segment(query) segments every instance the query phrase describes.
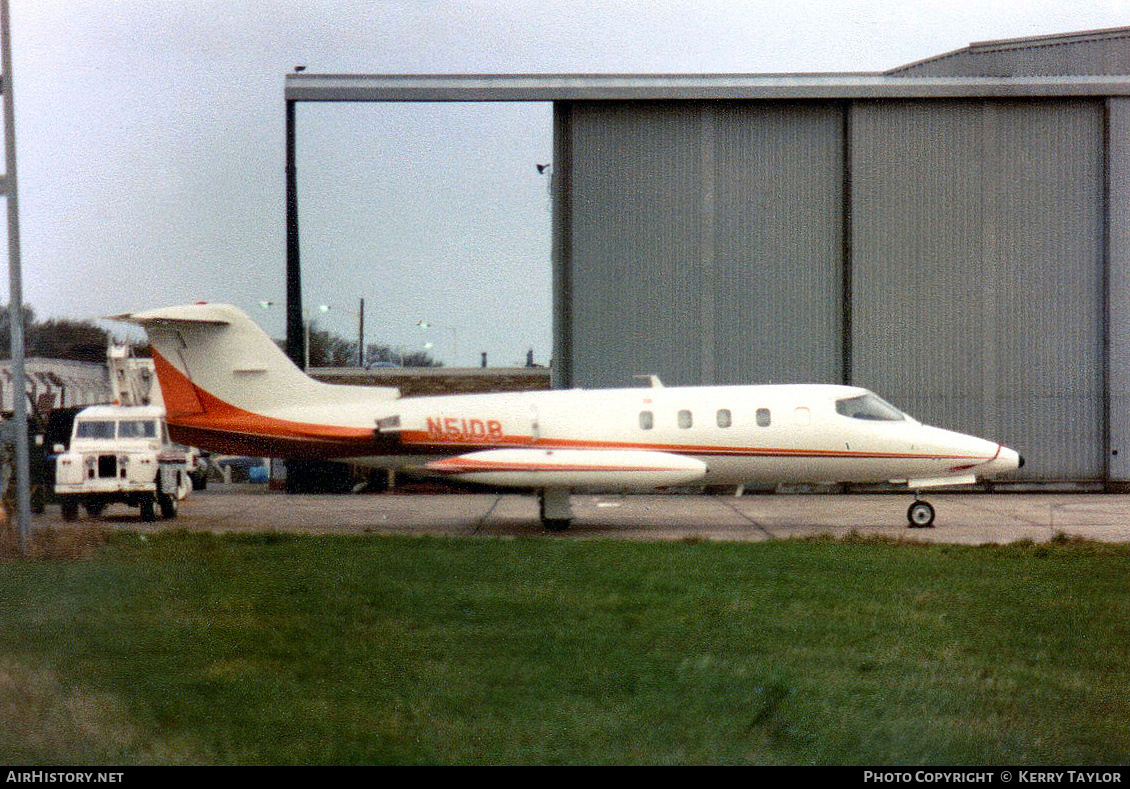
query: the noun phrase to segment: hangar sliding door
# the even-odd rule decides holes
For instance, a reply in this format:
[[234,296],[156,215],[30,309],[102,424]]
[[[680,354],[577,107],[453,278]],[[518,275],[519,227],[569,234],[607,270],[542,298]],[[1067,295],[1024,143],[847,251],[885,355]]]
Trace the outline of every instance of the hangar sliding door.
[[1029,461],[1022,475],[1030,479],[1097,480],[1103,475],[1103,110],[1099,101],[982,101],[858,102],[851,108],[852,382],[872,388],[924,421],[997,440],[1020,451]]
[[1111,479],[1120,483],[1130,482],[1130,222],[1125,221],[1130,215],[1130,98],[1108,99],[1109,189],[1109,292],[1107,302],[1110,312],[1109,376],[1110,396],[1110,452],[1108,461]]
[[570,386],[629,386],[633,374],[657,373],[667,384],[727,384],[808,381],[838,382],[841,378],[843,109],[840,105],[739,102],[598,102],[558,105],[557,140],[559,176],[569,193],[559,203],[567,238],[556,265],[568,269],[559,281],[568,283],[559,306],[558,331],[565,330]]

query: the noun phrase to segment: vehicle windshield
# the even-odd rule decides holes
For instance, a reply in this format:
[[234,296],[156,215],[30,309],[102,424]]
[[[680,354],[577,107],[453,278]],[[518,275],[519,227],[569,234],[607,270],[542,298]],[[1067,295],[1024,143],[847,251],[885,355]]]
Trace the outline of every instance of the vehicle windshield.
[[77,426],[75,434],[76,438],[111,439],[115,438],[115,422],[112,420],[91,420],[89,421],[80,421]]
[[156,438],[156,432],[155,421],[151,420],[124,420],[119,423],[118,434],[118,438]]
[[836,410],[839,414],[856,419],[879,421],[901,421],[907,418],[904,414],[876,395],[869,393],[859,396],[836,401]]

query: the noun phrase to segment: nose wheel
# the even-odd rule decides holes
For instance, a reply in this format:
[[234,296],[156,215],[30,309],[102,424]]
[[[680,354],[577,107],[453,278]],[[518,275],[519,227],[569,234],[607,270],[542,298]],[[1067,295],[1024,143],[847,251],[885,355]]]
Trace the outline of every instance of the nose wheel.
[[935,517],[935,509],[931,504],[923,500],[916,500],[909,507],[907,513],[909,524],[909,528],[927,528],[932,527]]

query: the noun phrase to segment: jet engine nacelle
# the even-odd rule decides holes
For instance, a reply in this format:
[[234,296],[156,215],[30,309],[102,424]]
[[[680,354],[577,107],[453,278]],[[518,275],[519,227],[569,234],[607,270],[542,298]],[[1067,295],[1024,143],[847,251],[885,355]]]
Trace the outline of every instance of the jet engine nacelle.
[[552,488],[637,487],[643,489],[692,483],[702,479],[706,473],[706,463],[690,457],[655,451],[550,449],[518,448],[476,451],[428,463],[426,469],[461,481],[508,487],[531,488]]

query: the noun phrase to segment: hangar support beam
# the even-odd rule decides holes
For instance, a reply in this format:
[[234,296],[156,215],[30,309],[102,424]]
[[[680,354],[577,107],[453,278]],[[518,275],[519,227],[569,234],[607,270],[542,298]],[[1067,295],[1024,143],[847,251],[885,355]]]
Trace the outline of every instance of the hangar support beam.
[[298,367],[305,369],[305,337],[303,319],[298,214],[296,148],[296,102],[287,100],[286,105],[286,220],[287,252],[286,275],[286,353]]

